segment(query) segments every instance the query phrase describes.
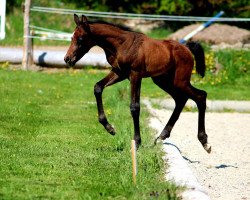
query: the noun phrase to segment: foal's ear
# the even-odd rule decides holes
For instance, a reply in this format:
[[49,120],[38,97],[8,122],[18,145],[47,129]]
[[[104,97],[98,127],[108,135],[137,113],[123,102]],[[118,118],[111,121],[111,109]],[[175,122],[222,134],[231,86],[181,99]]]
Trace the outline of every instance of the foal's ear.
[[84,23],[88,23],[87,17],[84,15],[82,15],[81,18],[81,22]]
[[82,25],[83,23],[84,30],[88,33],[90,33],[90,29],[88,21],[86,16],[84,15],[82,15],[81,20]]
[[81,25],[80,24],[80,20],[78,16],[79,15],[74,14],[74,20],[77,26]]

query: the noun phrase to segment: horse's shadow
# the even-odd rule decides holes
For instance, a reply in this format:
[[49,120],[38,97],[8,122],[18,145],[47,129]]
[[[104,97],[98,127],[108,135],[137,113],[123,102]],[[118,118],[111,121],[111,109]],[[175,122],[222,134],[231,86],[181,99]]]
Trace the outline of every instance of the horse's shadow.
[[[201,164],[201,161],[195,160],[193,160],[183,155],[180,149],[176,145],[169,142],[165,142],[162,144],[167,145],[169,145],[175,147],[179,152],[183,159],[187,161],[187,162],[192,164],[194,163]],[[216,166],[211,167],[214,168],[218,169],[233,168],[238,168],[238,167],[233,165],[227,164],[220,164]]]
[[180,147],[178,147],[174,144],[167,142],[162,143],[165,145],[169,145],[175,147],[179,152],[183,159],[189,162],[190,163],[200,163],[200,161],[194,161],[190,159],[185,156],[183,156],[181,150],[178,148]]
[[222,164],[214,167],[217,169],[223,169],[231,167],[232,168],[239,168],[237,166],[231,165]]

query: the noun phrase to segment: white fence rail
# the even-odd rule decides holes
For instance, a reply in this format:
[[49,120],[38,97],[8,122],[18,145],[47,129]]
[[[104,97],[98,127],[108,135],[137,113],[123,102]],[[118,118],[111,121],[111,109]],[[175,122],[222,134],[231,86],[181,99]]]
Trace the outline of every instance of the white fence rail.
[[[45,7],[33,6],[30,10],[34,12],[38,12],[58,14],[62,14],[73,15],[74,13],[79,14],[77,15],[83,14],[90,17],[103,18],[129,19],[139,19],[157,21],[157,20],[166,21],[191,21],[195,22],[200,21],[200,22],[204,21],[206,22],[212,19],[209,17],[186,16],[161,15],[143,14],[128,13],[106,12],[102,12],[82,10],[76,10],[59,8]],[[33,29],[33,35],[28,36],[28,37],[35,38],[43,40],[45,39],[52,40],[63,40],[70,41],[71,35],[70,33],[67,33],[59,31],[48,29],[41,27],[34,26],[30,26],[31,29]],[[216,21],[225,22],[246,22],[250,21],[250,18],[217,18]]]
[[[211,19],[211,17],[207,17],[187,16],[162,15],[142,14],[128,13],[106,12],[89,11],[83,10],[74,10],[70,9],[54,8],[44,7],[32,6],[31,11],[41,12],[59,14],[68,14],[70,15],[75,13],[76,14],[83,14],[87,16],[94,17],[108,18],[125,19],[137,19],[152,20],[173,21],[205,21],[205,22]],[[221,18],[216,21],[225,22],[245,22],[250,21],[250,18],[228,18],[224,17],[226,18]]]

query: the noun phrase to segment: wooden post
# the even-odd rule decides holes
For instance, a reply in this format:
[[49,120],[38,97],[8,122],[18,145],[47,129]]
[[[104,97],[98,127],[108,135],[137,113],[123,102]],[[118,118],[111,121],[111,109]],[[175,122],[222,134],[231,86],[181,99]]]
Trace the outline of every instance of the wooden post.
[[136,149],[135,140],[132,140],[131,143],[131,151],[132,161],[132,165],[133,181],[135,185],[136,183],[137,167],[136,151]]
[[29,69],[33,62],[33,51],[32,46],[33,48],[32,40],[30,37],[30,30],[29,26],[30,22],[30,12],[31,0],[25,0],[24,11],[24,39],[23,52],[22,69],[27,70]]

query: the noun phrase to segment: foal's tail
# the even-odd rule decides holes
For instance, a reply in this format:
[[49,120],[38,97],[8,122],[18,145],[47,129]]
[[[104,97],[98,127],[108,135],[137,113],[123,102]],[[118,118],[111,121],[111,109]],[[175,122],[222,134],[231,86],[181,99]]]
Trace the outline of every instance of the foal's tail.
[[205,60],[204,51],[201,45],[197,42],[188,42],[186,45],[190,50],[194,56],[196,63],[196,69],[197,73],[203,77],[205,76],[205,69],[206,71]]

